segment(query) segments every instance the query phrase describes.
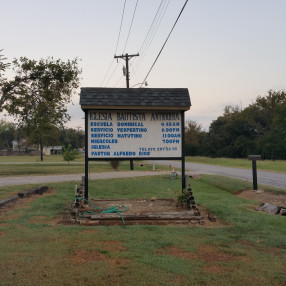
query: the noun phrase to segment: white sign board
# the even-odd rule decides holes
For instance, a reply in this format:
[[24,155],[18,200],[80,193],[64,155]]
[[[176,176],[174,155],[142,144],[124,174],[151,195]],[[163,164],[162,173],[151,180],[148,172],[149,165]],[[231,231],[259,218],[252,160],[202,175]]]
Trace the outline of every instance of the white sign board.
[[107,110],[88,110],[88,158],[102,159],[117,158],[170,158],[182,157],[182,152],[181,148],[182,140],[181,112],[173,111],[133,111],[125,110],[121,111]]

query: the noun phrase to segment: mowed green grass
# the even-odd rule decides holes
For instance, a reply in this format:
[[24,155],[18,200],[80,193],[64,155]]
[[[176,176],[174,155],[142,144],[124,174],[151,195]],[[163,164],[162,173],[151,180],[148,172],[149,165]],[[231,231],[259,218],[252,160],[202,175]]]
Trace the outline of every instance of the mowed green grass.
[[[250,169],[252,168],[252,161],[247,159],[242,159],[220,158],[201,157],[197,156],[189,156],[187,157],[186,158],[186,162],[190,162],[208,164],[229,167],[243,168]],[[260,170],[264,170],[280,172],[285,172],[286,174],[286,161],[284,160],[261,160],[257,161],[257,169]]]
[[[285,285],[286,245],[286,224],[285,217],[274,216],[252,210],[257,202],[236,197],[234,188],[230,190],[226,183],[222,189],[219,184],[212,186],[214,179],[203,177],[199,180],[190,180],[197,204],[206,208],[224,222],[223,226],[215,228],[184,226],[149,226],[145,225],[123,226],[105,226],[91,227],[76,225],[59,225],[55,222],[63,217],[74,196],[74,182],[50,184],[54,189],[53,193],[40,196],[10,211],[1,212],[0,221],[0,257],[1,285],[268,285]],[[90,196],[94,198],[164,198],[175,197],[180,190],[181,180],[170,180],[169,176],[159,176],[127,179],[98,180],[90,182]],[[26,186],[16,187],[22,190]],[[236,182],[237,188],[242,187]]]
[[[28,155],[25,155],[21,156],[0,156],[0,163],[20,162],[25,163],[36,163],[36,162],[40,163],[40,156]],[[44,154],[43,158],[43,162],[63,162],[67,163],[63,158],[63,156],[61,155],[57,155],[45,156]],[[81,155],[72,162],[84,162],[85,158],[84,155]]]

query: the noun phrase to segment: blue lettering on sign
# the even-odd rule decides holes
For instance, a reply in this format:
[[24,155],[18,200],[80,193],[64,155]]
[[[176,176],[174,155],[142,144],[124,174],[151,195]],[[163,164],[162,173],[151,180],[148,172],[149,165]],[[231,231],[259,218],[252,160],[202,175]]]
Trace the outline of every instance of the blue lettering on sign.
[[108,134],[93,133],[91,135],[92,138],[113,138],[113,134],[107,133]]
[[110,126],[113,126],[112,122],[90,122],[90,126],[108,126],[106,127]]
[[110,156],[110,152],[91,152],[91,156]]
[[129,127],[132,126],[132,127],[136,126],[134,127],[143,127],[143,123],[141,122],[117,122],[117,126],[120,127],[127,127],[125,126]]
[[166,128],[166,132],[180,132],[180,128]]
[[91,149],[110,149],[110,146],[108,145],[91,145]]
[[145,112],[117,112],[117,120],[120,121],[136,120],[145,121],[146,119]]
[[91,128],[91,132],[113,132],[113,128]]
[[117,134],[117,137],[120,138],[142,138],[142,134]]
[[182,136],[179,134],[167,134],[167,137],[170,138],[179,138]]
[[136,152],[124,151],[117,151],[112,155],[117,156],[135,156],[136,154]]
[[173,143],[178,144],[180,143],[180,140],[178,139],[164,139],[161,141],[165,144],[175,144]]
[[117,131],[120,132],[147,132],[147,128],[117,128]]
[[90,112],[90,120],[106,120],[104,121],[112,120],[112,117],[110,112]]
[[139,156],[150,156],[150,152],[139,152]]
[[91,143],[94,144],[116,144],[118,143],[118,139],[91,139]]

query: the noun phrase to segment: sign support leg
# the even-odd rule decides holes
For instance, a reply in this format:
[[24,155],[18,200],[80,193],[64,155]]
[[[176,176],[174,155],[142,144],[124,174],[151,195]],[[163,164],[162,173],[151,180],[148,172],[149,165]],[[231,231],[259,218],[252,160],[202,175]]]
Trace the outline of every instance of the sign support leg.
[[182,146],[181,145],[182,151],[182,164],[181,168],[182,176],[182,193],[186,187],[185,172],[185,129],[184,122],[185,120],[184,115],[184,111],[182,111],[181,114],[181,126],[182,138],[181,142]]
[[84,191],[84,195],[86,200],[88,200],[88,131],[87,133],[88,127],[88,111],[85,111],[85,174]]

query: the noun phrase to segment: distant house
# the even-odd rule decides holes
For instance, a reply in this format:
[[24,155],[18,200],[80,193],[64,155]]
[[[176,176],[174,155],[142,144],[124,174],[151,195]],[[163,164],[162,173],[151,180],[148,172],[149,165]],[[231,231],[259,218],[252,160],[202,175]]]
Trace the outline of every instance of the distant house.
[[43,154],[46,155],[57,155],[62,153],[62,146],[45,146],[43,149]]
[[[12,142],[13,146],[13,151],[23,152],[38,151],[39,151],[39,147],[38,147],[35,145],[28,145],[27,141],[24,139],[20,139],[22,140],[15,140]],[[54,155],[61,154],[62,152],[62,146],[45,146],[43,149],[43,154],[46,155]]]
[[14,151],[26,151],[28,149],[28,145],[26,140],[24,139],[20,139],[22,140],[14,140],[12,143],[13,152]]

